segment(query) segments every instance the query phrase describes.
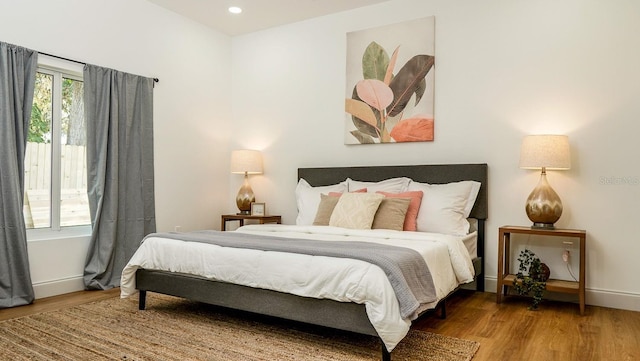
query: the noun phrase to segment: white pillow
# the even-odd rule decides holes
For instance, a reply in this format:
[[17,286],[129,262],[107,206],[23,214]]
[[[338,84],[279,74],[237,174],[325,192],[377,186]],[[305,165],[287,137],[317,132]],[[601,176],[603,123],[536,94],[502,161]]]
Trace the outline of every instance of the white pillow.
[[412,181],[409,185],[408,191],[423,191],[424,194],[418,214],[417,221],[417,231],[422,232],[429,232],[456,235],[465,235],[469,233],[470,226],[467,219],[473,207],[480,188],[480,183],[473,181],[465,181],[442,184],[433,184],[421,183]]
[[467,202],[465,206],[465,217],[468,218],[472,210],[474,205],[477,198],[477,196],[481,187],[481,183],[480,182],[472,181],[464,181],[471,183],[471,189],[467,199]]
[[319,194],[333,192],[339,192],[343,193],[347,192],[347,185],[345,181],[338,184],[326,186],[314,187],[310,186],[308,182],[301,178],[296,186],[295,193],[297,203],[298,215],[296,219],[296,225],[312,225],[314,221],[321,198]]
[[379,191],[393,193],[401,193],[406,191],[411,179],[404,177],[400,177],[398,178],[392,178],[377,182],[356,181],[350,178],[346,180],[348,186],[349,192],[352,192],[361,189],[366,188],[368,192],[374,193]]
[[375,193],[345,193],[342,194],[331,215],[329,222],[330,226],[354,229],[371,229],[375,215],[382,201],[385,197],[381,194]]

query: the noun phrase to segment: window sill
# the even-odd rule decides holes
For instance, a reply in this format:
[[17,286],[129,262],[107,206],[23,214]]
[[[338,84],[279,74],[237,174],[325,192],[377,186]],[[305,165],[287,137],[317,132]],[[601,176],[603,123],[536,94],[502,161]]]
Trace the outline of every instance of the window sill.
[[65,227],[59,230],[53,230],[49,228],[43,229],[27,229],[27,242],[33,242],[60,239],[87,237],[91,237],[91,228],[90,224],[85,226]]

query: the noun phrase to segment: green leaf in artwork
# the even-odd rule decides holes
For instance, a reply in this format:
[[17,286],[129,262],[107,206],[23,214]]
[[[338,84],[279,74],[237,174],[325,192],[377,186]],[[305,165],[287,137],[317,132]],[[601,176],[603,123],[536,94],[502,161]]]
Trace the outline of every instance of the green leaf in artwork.
[[[374,110],[369,107],[373,113],[376,120],[374,126],[354,115],[351,116],[352,121],[357,130],[374,138],[379,138],[379,130],[382,125],[380,119],[380,112]],[[352,99],[357,101],[361,101],[357,94],[355,85],[352,92]]]
[[394,116],[403,111],[414,93],[420,90],[420,85],[429,71],[430,71],[434,64],[434,57],[429,55],[417,55],[412,58],[402,67],[391,81],[389,85],[393,92],[394,96],[394,100],[392,104],[387,107],[387,112],[388,116]]
[[354,116],[352,116],[352,121],[357,130],[363,134],[366,134],[373,138],[379,138],[378,128],[374,127],[358,118]]
[[373,144],[375,143],[374,138],[357,130],[352,130],[354,131],[349,132],[358,140],[360,144]]
[[363,79],[375,79],[383,81],[385,78],[389,62],[389,57],[385,49],[374,41],[369,44],[364,53],[362,59]]

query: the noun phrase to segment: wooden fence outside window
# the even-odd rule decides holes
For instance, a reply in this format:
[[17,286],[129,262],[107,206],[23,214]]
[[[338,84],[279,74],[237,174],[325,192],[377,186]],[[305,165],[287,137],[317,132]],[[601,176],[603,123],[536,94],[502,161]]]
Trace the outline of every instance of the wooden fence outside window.
[[[51,144],[29,142],[26,149],[25,160],[25,195],[23,211],[27,228],[42,228],[50,226],[50,202],[51,156]],[[61,206],[60,220],[61,226],[70,226],[91,224],[90,219],[87,195],[86,146],[62,145],[61,150]]]

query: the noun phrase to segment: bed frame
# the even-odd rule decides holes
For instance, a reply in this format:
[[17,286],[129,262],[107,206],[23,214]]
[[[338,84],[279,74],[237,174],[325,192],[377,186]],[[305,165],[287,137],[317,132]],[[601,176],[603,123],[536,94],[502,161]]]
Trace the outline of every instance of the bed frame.
[[[146,292],[151,291],[185,298],[214,305],[338,329],[374,336],[378,336],[367,316],[364,305],[353,303],[303,297],[279,292],[214,281],[201,277],[170,272],[139,269],[136,273],[136,287],[139,291],[139,310],[145,309]],[[363,167],[299,168],[297,178],[303,178],[313,186],[319,186],[335,184],[344,180],[348,177],[361,181],[378,181],[394,177],[409,177],[416,181],[437,184],[468,180],[474,180],[482,183],[477,199],[470,216],[478,220],[477,230],[478,234],[477,246],[478,256],[474,261],[476,280],[463,288],[472,288],[479,291],[484,291],[484,261],[485,223],[488,213],[487,190],[487,164],[450,164],[446,165],[367,166]],[[390,360],[391,356],[382,342],[382,360]],[[444,316],[444,300],[441,301]]]

